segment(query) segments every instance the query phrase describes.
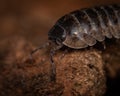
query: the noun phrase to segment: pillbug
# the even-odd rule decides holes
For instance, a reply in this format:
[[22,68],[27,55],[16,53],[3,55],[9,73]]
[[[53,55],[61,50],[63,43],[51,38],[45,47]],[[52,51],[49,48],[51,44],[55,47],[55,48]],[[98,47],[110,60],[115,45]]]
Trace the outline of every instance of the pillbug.
[[31,52],[31,55],[39,49],[43,48],[52,44],[53,44],[53,47],[50,52],[51,62],[52,67],[51,80],[55,81],[56,71],[55,65],[53,60],[53,56],[56,50],[58,50],[64,46],[62,45],[64,45],[70,48],[77,49],[85,48],[89,46],[94,46],[99,40],[99,42],[103,42],[105,39],[106,38],[110,38],[108,39],[114,38],[119,39],[120,37],[120,5],[114,4],[114,5],[96,6],[97,7],[86,8],[79,10],[77,10],[65,15],[66,16],[61,17],[51,29],[48,34],[48,36],[49,42],[45,44],[39,48],[36,49]]

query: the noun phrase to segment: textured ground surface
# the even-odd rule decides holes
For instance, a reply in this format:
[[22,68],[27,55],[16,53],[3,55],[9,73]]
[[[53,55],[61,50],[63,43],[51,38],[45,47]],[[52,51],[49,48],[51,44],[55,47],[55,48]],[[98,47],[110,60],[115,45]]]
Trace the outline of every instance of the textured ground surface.
[[82,96],[102,96],[104,93],[106,89],[106,81],[104,69],[104,64],[101,56],[101,52],[93,49],[85,50],[71,50],[62,57],[62,56],[65,51],[62,50],[57,52],[54,59],[55,60],[56,68],[56,82],[50,82],[50,77],[51,73],[50,68],[51,70],[48,51],[49,53],[49,48],[46,48],[46,50],[42,49],[44,50],[38,52],[33,55],[33,62],[29,59],[30,51],[34,48],[30,44],[21,38],[19,40],[15,40],[19,38],[15,38],[10,41],[5,43],[6,44],[14,42],[12,45],[6,45],[7,50],[3,51],[8,53],[6,55],[3,59],[4,59],[1,63],[0,72],[1,70],[0,82],[1,80],[0,95],[3,96],[7,96],[8,93],[11,96],[15,95],[15,94],[19,95],[36,96],[77,96],[81,95]]
[[[106,45],[107,45],[105,50],[89,49],[83,50],[71,50],[67,52],[63,58],[62,56],[64,52],[63,50],[58,51],[55,56],[55,60],[57,73],[57,77],[56,83],[50,81],[50,70],[51,68],[49,58],[49,48],[43,49],[39,51],[33,55],[34,62],[31,63],[29,59],[29,53],[34,49],[43,44],[47,39],[47,34],[50,29],[56,21],[59,18],[63,15],[76,9],[92,6],[115,3],[120,3],[120,0],[78,0],[74,1],[70,0],[62,0],[58,1],[54,0],[51,1],[47,0],[42,1],[32,0],[10,0],[12,1],[5,0],[1,0],[0,3],[0,96],[62,96],[60,95],[67,96],[101,96],[105,93],[106,96],[115,96],[117,93],[120,94],[120,82],[119,84],[120,78],[120,53],[119,48],[120,50],[120,45],[119,41],[108,41]],[[100,48],[97,46],[98,49]]]

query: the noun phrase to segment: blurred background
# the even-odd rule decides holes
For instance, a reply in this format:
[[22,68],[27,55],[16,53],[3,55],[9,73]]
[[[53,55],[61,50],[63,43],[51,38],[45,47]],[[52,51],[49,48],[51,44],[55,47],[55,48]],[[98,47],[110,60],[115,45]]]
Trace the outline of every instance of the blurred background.
[[[120,0],[0,0],[0,45],[2,41],[4,42],[6,40],[15,40],[21,38],[31,43],[36,46],[40,46],[42,44],[46,41],[47,41],[48,35],[47,35],[49,31],[51,28],[60,17],[72,11],[83,8],[101,5],[112,4],[119,3],[120,5]],[[114,89],[113,93],[120,92],[119,90],[120,87],[118,86],[119,88],[116,88],[117,85],[120,85],[120,78],[117,79],[112,81],[111,81],[108,79],[109,91],[106,96],[113,96],[115,95],[110,95],[112,90]],[[24,45],[24,41],[21,40],[22,43],[17,45],[15,42],[16,45],[12,47],[11,48],[10,52],[13,51],[15,52],[16,53],[12,55],[11,58],[16,59],[13,57],[21,56],[23,57],[20,52],[24,52],[21,46]],[[6,58],[5,52],[1,51],[0,53],[0,57],[1,61],[5,56]],[[0,49],[5,49],[6,47],[6,45],[1,45],[0,46]],[[0,68],[1,68],[0,72],[4,72],[1,66],[2,66],[2,64],[1,62]],[[9,47],[9,42],[7,47],[8,49]],[[16,39],[11,39],[14,38],[17,37]],[[14,55],[16,54],[21,54],[19,55]],[[15,43],[13,42],[12,42],[13,44]],[[12,45],[11,42],[10,45]],[[13,50],[18,50],[16,51]]]
[[15,36],[19,36],[24,38],[36,45],[40,45],[43,42],[47,40],[47,34],[50,29],[59,18],[67,13],[68,13],[74,10],[82,8],[94,6],[101,5],[117,3],[120,3],[120,0],[0,0],[0,40],[3,40],[7,38],[7,39]]

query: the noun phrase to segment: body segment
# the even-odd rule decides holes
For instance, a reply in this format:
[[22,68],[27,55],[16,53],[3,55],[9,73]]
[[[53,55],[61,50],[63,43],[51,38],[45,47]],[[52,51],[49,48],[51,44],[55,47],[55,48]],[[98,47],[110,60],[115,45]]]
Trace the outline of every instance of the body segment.
[[[78,10],[77,10],[66,15],[61,18],[56,22],[55,26],[59,26],[60,28],[64,30],[64,35],[67,34],[64,37],[64,41],[61,36],[61,38],[58,38],[63,40],[59,40],[62,44],[67,46],[71,48],[77,49],[84,48],[88,46],[92,46],[96,44],[97,41],[101,42],[105,40],[105,38],[110,38],[115,37],[113,38],[119,39],[120,37],[120,5],[110,5],[106,6],[102,6],[89,8]],[[49,36],[50,40],[53,40],[51,37],[53,35],[53,31],[57,30],[57,28],[53,27],[54,30],[53,30],[49,32]],[[54,38],[54,43],[55,41],[56,43],[57,39],[56,40]],[[58,31],[57,31],[58,33],[60,32]],[[57,34],[56,37],[57,38]]]

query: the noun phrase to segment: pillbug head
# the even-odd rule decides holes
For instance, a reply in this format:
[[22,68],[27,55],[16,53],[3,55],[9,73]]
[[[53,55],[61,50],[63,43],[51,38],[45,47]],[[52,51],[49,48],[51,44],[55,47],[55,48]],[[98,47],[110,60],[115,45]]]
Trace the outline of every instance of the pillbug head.
[[63,27],[57,24],[55,25],[54,25],[52,29],[49,31],[48,35],[48,39],[58,45],[62,44],[63,40],[64,41],[66,37],[66,31],[62,28]]

